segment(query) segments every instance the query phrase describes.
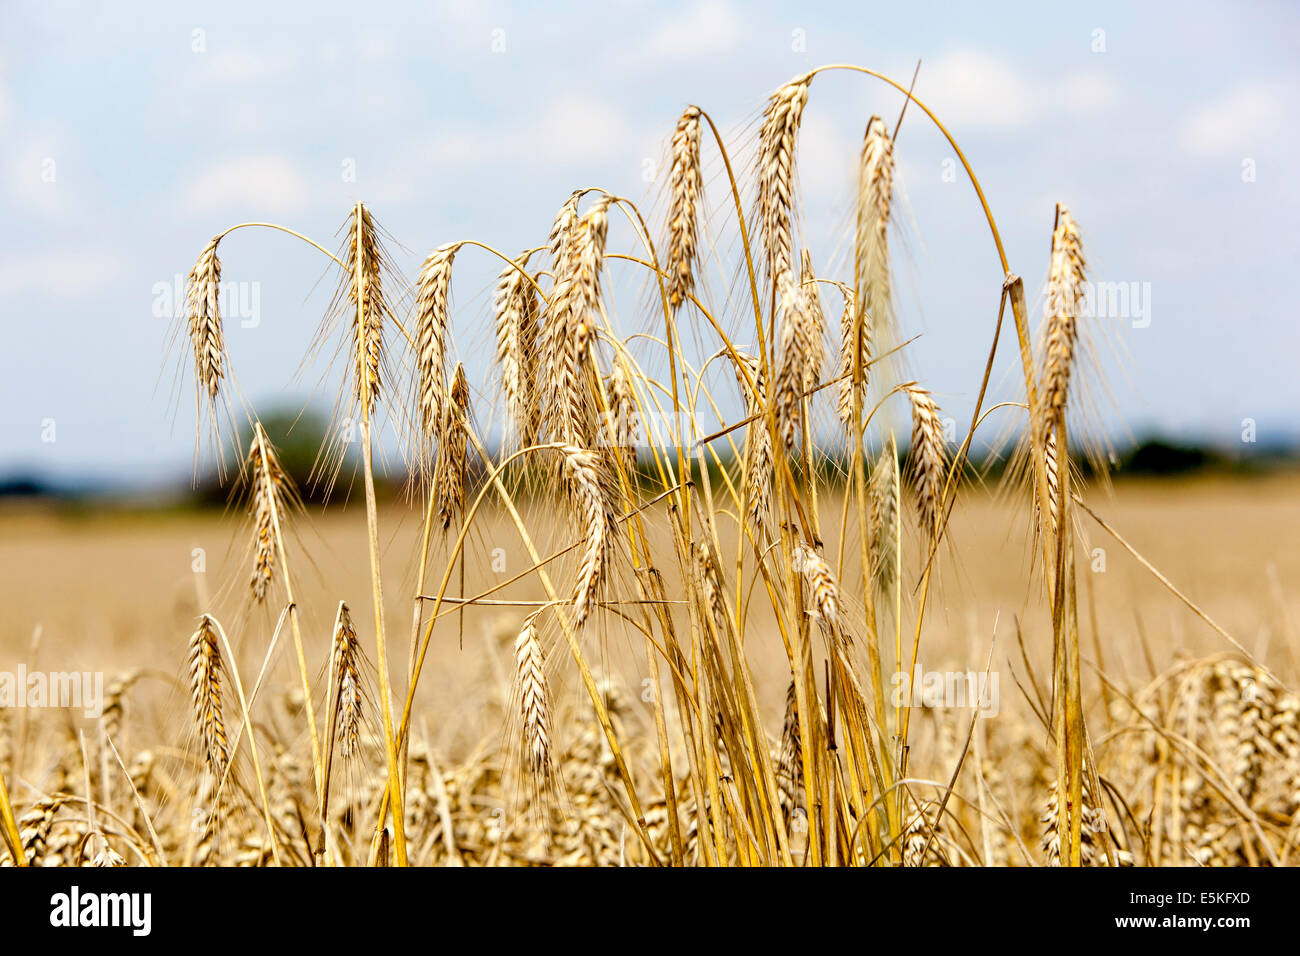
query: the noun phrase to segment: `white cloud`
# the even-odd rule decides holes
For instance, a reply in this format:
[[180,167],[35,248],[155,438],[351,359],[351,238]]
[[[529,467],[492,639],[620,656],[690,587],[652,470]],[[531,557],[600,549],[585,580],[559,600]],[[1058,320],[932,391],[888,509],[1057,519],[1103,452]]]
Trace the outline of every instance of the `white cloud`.
[[271,78],[284,75],[294,70],[298,66],[299,54],[287,49],[272,52],[243,49],[211,49],[213,42],[209,36],[209,52],[196,55],[196,68],[204,78],[218,83],[234,85],[265,81]]
[[40,253],[6,257],[0,268],[0,293],[9,296],[29,292],[66,299],[76,299],[85,294],[98,290],[121,270],[121,262],[117,257],[103,252],[88,250],[79,252]]
[[42,216],[56,218],[63,215],[76,204],[76,191],[69,181],[66,163],[71,162],[71,152],[65,145],[61,136],[40,132],[19,144],[9,170],[9,195],[20,207]]
[[554,99],[545,109],[535,126],[524,133],[517,146],[533,150],[534,156],[555,164],[605,161],[622,154],[627,135],[627,124],[622,114],[608,103],[582,94],[571,94]]
[[1199,155],[1241,155],[1273,138],[1279,128],[1286,120],[1286,107],[1277,89],[1261,86],[1246,86],[1211,102],[1184,122],[1182,140],[1187,149]]
[[804,120],[800,132],[798,163],[800,183],[804,196],[811,199],[824,199],[849,195],[853,192],[858,149],[842,132],[840,126],[824,113],[813,112]]
[[1103,109],[1115,102],[1118,90],[1114,82],[1107,75],[1100,73],[1080,73],[1066,78],[1059,89],[1055,91],[1054,99],[1069,111],[1077,113],[1093,113]]
[[627,155],[627,143],[631,141],[628,124],[617,108],[602,100],[583,94],[566,94],[552,100],[533,121],[518,129],[508,129],[506,123],[496,129],[463,129],[445,131],[428,143],[426,151],[430,161],[459,166],[501,161],[538,162],[549,165],[601,162]]
[[1030,121],[1037,108],[1037,91],[1013,70],[992,56],[972,50],[952,52],[932,63],[923,64],[916,90],[918,98],[927,103],[944,122],[958,129],[977,127],[992,128],[1012,128]]
[[731,4],[722,0],[705,0],[684,16],[672,20],[655,35],[650,44],[650,49],[656,56],[702,56],[729,51],[735,47],[739,39],[741,21]]
[[1094,113],[1113,104],[1118,90],[1109,76],[1098,72],[1076,73],[1056,82],[1024,76],[995,57],[972,49],[950,53],[930,64],[923,65],[917,87],[917,96],[928,104],[945,123],[956,130],[977,128],[1005,130],[1023,126],[1052,112],[1062,110],[1071,113]]
[[182,189],[180,207],[191,214],[203,214],[233,207],[247,207],[271,214],[284,214],[299,211],[307,205],[309,191],[306,181],[293,164],[283,156],[264,155],[241,157],[225,161],[208,168]]

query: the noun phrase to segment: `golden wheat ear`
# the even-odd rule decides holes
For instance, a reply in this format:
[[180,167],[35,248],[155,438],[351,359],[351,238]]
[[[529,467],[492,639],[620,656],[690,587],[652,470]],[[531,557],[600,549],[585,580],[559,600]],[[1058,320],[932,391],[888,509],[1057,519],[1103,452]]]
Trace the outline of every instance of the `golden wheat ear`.
[[355,628],[347,604],[340,601],[337,613],[332,644],[331,670],[333,698],[330,717],[340,755],[345,759],[351,759],[359,752],[364,698],[360,666],[362,655]]
[[550,298],[545,311],[545,360],[549,386],[556,392],[548,404],[547,427],[552,439],[583,448],[594,448],[596,436],[596,417],[589,370],[600,299],[600,290],[608,228],[608,209],[614,199],[605,194],[570,228],[561,246],[562,252]]
[[771,525],[771,504],[774,463],[771,439],[766,420],[767,386],[761,362],[757,357],[737,351],[730,354],[744,403],[746,415],[750,420],[746,427],[743,465],[745,477],[745,493],[748,517],[753,521],[760,540]]
[[855,388],[860,391],[865,384],[877,331],[891,327],[893,314],[888,236],[893,196],[894,161],[893,146],[884,120],[874,115],[867,125],[859,162],[854,250],[854,289],[851,310],[846,306],[840,365],[842,373],[849,376],[841,383],[839,409],[842,423],[851,424]]
[[191,700],[196,727],[203,750],[203,758],[212,777],[219,780],[229,759],[229,749],[224,718],[223,699],[224,666],[218,642],[214,619],[205,613],[189,642],[189,663]]
[[757,192],[757,220],[768,279],[774,282],[792,271],[794,238],[793,210],[795,205],[795,158],[798,134],[812,76],[809,72],[794,78],[771,95],[767,103],[759,136],[759,148],[756,162]]
[[612,502],[607,490],[610,484],[608,476],[602,472],[600,458],[595,452],[569,445],[559,448],[561,460],[561,480],[582,532],[582,540],[577,577],[574,585],[572,619],[574,630],[581,628],[597,605],[600,590],[607,576],[612,554],[616,527]]
[[945,480],[947,476],[947,452],[939,410],[929,391],[913,382],[902,386],[911,403],[913,425],[910,450],[911,474],[915,488],[918,516],[928,545],[938,532],[943,513]]
[[500,273],[493,300],[496,355],[508,411],[521,447],[532,444],[536,436],[538,421],[537,349],[539,342],[541,310],[537,288],[526,268],[534,250],[526,250]]
[[[218,254],[218,244],[223,236],[217,235],[206,244],[187,277],[182,322],[189,342],[194,377],[196,416],[196,458],[206,430],[218,452],[222,408],[226,406],[223,388],[229,371],[220,299],[221,263]],[[217,467],[224,478],[224,458],[217,454]]]
[[515,642],[515,695],[519,707],[524,762],[537,790],[544,790],[550,783],[554,769],[553,765],[551,728],[552,718],[551,698],[545,674],[545,659],[539,639],[536,621],[539,611],[525,619]]
[[900,491],[898,478],[897,451],[892,431],[872,470],[869,487],[870,509],[870,554],[873,572],[880,590],[884,591],[893,585],[896,568],[896,552],[898,545],[898,520],[900,504]]
[[460,244],[452,243],[441,246],[430,253],[421,266],[416,286],[414,315],[416,376],[416,404],[420,432],[421,468],[428,475],[432,450],[442,425],[447,396],[446,368],[447,337],[449,325],[449,295],[453,263]]
[[275,450],[260,421],[255,421],[248,455],[243,464],[242,479],[247,488],[247,508],[253,523],[254,536],[253,543],[254,565],[249,584],[253,600],[262,604],[275,574],[276,565],[283,543],[284,523],[288,512],[298,507],[299,499],[291,479],[281,465]]
[[444,531],[458,519],[463,509],[468,437],[470,392],[463,366],[457,362],[448,398],[444,408],[434,483],[438,518]]
[[700,160],[701,112],[697,107],[690,106],[684,112],[678,123],[671,142],[671,166],[668,185],[669,205],[667,220],[668,252],[665,266],[667,296],[671,307],[675,312],[694,291],[699,257],[698,243],[700,204],[703,198],[704,188]]

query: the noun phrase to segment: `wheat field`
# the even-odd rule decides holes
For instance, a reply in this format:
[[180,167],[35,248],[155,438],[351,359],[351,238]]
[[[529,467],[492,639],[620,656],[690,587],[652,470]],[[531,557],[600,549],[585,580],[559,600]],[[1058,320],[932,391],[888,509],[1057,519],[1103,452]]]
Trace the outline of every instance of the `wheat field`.
[[[1296,695],[1298,557],[1284,542],[1300,521],[1290,475],[1239,482],[1108,480],[1110,450],[1094,414],[1109,330],[1087,309],[1084,234],[1064,203],[1043,227],[1049,282],[1039,310],[1005,256],[993,211],[955,138],[905,85],[862,67],[827,66],[793,78],[770,95],[753,136],[727,139],[702,107],[688,106],[669,135],[670,175],[656,204],[593,187],[576,189],[523,253],[498,251],[486,237],[439,244],[411,278],[399,273],[377,213],[361,202],[347,213],[336,248],[276,223],[222,224],[195,260],[173,346],[193,383],[200,460],[222,472],[232,506],[225,512],[1,513],[7,648],[29,673],[103,673],[101,714],[39,706],[0,709],[0,805],[5,861],[21,865],[400,866],[414,865],[1031,866],[1289,865],[1300,842],[1300,696]],[[920,382],[907,373],[908,327],[894,290],[895,144],[902,117],[865,122],[843,251],[813,249],[802,236],[797,158],[803,109],[830,72],[895,89],[909,123],[935,123],[961,161],[1001,265],[989,275],[988,344],[963,383]],[[335,296],[303,355],[333,355],[334,417],[307,483],[331,505],[308,504],[231,367],[220,308],[221,250],[254,227],[314,246],[335,281]],[[458,259],[483,255],[501,268],[488,316],[457,312],[451,294]],[[970,421],[948,419],[937,398],[959,386],[979,396]],[[641,300],[614,307],[610,274],[638,276]],[[1010,390],[990,380],[996,354],[1014,355],[1019,379]],[[471,378],[470,342],[493,342],[490,376]]]

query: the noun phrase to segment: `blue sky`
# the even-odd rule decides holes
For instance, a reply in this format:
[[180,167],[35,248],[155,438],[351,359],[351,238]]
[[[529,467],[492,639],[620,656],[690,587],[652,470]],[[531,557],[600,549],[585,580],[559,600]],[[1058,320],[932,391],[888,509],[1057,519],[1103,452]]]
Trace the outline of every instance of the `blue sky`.
[[[335,246],[334,232],[358,198],[407,249],[398,259],[411,272],[432,246],[471,236],[513,252],[542,241],[557,207],[576,185],[601,185],[654,207],[662,148],[683,106],[694,101],[743,143],[767,93],[794,74],[830,61],[865,64],[906,81],[922,59],[916,91],[947,122],[982,179],[1015,269],[1033,294],[1044,278],[1054,203],[1065,200],[1082,225],[1095,279],[1143,289],[1150,324],[1124,331],[1128,372],[1111,376],[1116,403],[1129,430],[1236,444],[1245,417],[1256,420],[1261,442],[1300,435],[1300,392],[1295,371],[1300,335],[1287,293],[1300,250],[1296,110],[1300,87],[1300,13],[1284,3],[1015,4],[650,2],[617,0],[590,4],[426,3],[8,4],[0,51],[0,388],[0,470],[143,481],[186,474],[193,450],[193,412],[165,362],[170,320],[157,314],[158,289],[184,275],[210,235],[239,220],[275,219]],[[895,264],[904,329],[923,335],[911,348],[910,366],[958,419],[969,412],[991,331],[999,278],[996,257],[970,188],[943,176],[951,151],[919,114],[908,116],[898,146],[904,202]],[[261,409],[305,400],[317,370],[291,381],[330,294],[320,255],[281,237],[244,232],[223,244],[224,278],[257,285],[257,326],[228,317],[228,342],[242,393]],[[805,239],[820,262],[840,252],[856,147],[871,112],[896,117],[900,96],[860,77],[824,75],[813,84],[800,150]],[[481,376],[492,264],[467,254],[455,281],[457,350]],[[1001,362],[995,382],[1010,398],[1010,363]],[[52,418],[57,440],[40,440]]]

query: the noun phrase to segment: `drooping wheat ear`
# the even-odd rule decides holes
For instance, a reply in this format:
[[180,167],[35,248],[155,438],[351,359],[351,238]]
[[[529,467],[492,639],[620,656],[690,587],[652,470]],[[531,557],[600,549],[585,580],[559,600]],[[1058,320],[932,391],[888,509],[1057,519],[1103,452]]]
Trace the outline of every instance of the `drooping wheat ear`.
[[575,190],[558,210],[548,237],[547,247],[551,258],[551,264],[557,279],[561,263],[566,256],[570,237],[579,220],[578,207],[584,190]]
[[722,591],[722,584],[719,572],[711,550],[708,546],[692,542],[691,546],[695,584],[702,606],[719,634],[724,633],[728,617]]
[[1044,447],[1049,508],[1048,525],[1054,538],[1057,530],[1057,519],[1058,500],[1060,493],[1060,479],[1058,467],[1056,430],[1052,429],[1046,432]]
[[351,306],[351,314],[354,378],[354,395],[368,413],[372,413],[381,393],[382,383],[381,371],[384,361],[384,321],[390,311],[386,300],[382,277],[386,266],[385,258],[371,213],[363,204],[358,203],[353,215],[347,240],[345,264],[347,268],[348,300]]
[[624,468],[630,481],[634,477],[637,463],[638,418],[634,391],[629,377],[622,361],[615,359],[611,373],[604,379],[608,396],[610,421],[607,430],[611,449],[622,458]]
[[[853,404],[855,393],[863,393],[867,375],[866,367],[872,350],[871,331],[868,325],[862,328],[862,337],[858,338],[855,326],[856,296],[852,289],[845,287],[843,291],[845,299],[840,321],[841,347],[838,373],[841,377],[838,387],[837,412],[842,423],[847,427],[852,424]],[[853,376],[854,346],[856,341],[859,348],[862,370],[856,392]]]
[[742,393],[747,417],[752,419],[746,427],[744,452],[745,458],[747,511],[757,530],[766,530],[770,525],[772,479],[774,464],[771,439],[765,415],[767,386],[761,362],[757,357],[737,352],[733,357],[737,379]]
[[577,514],[583,538],[578,571],[573,594],[573,624],[576,629],[582,626],[595,606],[600,588],[607,573],[615,526],[613,512],[599,468],[600,462],[595,452],[572,445],[560,447],[562,483]]
[[778,301],[780,317],[780,339],[781,351],[776,380],[776,396],[778,418],[783,443],[788,451],[797,451],[800,442],[804,392],[816,383],[819,373],[820,339],[821,329],[818,319],[820,307],[814,313],[811,299],[785,275],[778,283]]
[[186,323],[194,354],[196,387],[200,395],[206,395],[210,411],[215,405],[226,369],[226,351],[220,306],[220,286],[221,266],[217,253],[219,236],[213,238],[204,248],[188,276],[186,288]]
[[804,301],[803,317],[806,324],[801,335],[802,342],[807,351],[804,370],[804,390],[810,389],[820,382],[825,360],[826,322],[821,302],[820,287],[814,270],[810,251],[806,248],[801,250],[800,265],[800,293]]
[[852,415],[853,388],[864,385],[877,328],[887,328],[892,319],[892,302],[887,234],[891,211],[894,167],[893,148],[886,125],[879,116],[873,116],[867,125],[859,167],[854,256],[854,296],[852,320],[846,330],[841,360],[843,372],[852,373],[856,365],[861,371],[860,376],[846,380],[841,390],[840,412],[842,420],[848,423]]
[[798,545],[794,553],[794,568],[801,573],[807,586],[812,605],[822,624],[830,630],[838,620],[842,602],[839,589],[832,571],[823,559],[816,552],[804,545]]
[[218,643],[215,620],[205,613],[189,642],[189,661],[191,696],[196,724],[203,747],[205,763],[213,776],[219,779],[230,757],[223,715],[222,687],[224,667]]
[[453,261],[460,244],[451,243],[432,251],[422,264],[417,281],[415,308],[415,338],[417,389],[417,406],[419,411],[422,437],[426,444],[432,442],[442,421],[446,387],[445,373],[446,337],[449,319],[448,300]]
[[63,797],[55,796],[48,799],[39,800],[17,820],[22,850],[27,859],[28,865],[33,867],[42,866],[45,861],[48,843],[58,811],[65,801]]
[[871,524],[870,553],[874,577],[882,590],[890,588],[894,581],[896,552],[898,541],[898,517],[900,498],[897,463],[897,452],[892,433],[873,468],[870,481],[870,519]]
[[539,785],[550,779],[553,770],[551,742],[551,700],[544,669],[545,661],[538,635],[536,623],[537,612],[526,618],[515,642],[516,692],[522,720],[522,737],[525,765]]
[[1072,367],[1074,363],[1078,333],[1077,321],[1085,290],[1086,266],[1078,227],[1066,207],[1058,203],[1056,225],[1053,236],[1046,305],[1046,324],[1044,356],[1042,413],[1044,417],[1040,426],[1045,435],[1064,416]]
[[779,792],[779,799],[784,818],[788,822],[793,814],[803,803],[802,749],[795,682],[791,680],[787,690],[779,756],[776,771],[776,780]]
[[143,674],[138,668],[118,674],[106,689],[105,700],[101,717],[105,736],[120,747],[125,711],[125,702],[127,693]]
[[274,576],[280,541],[279,536],[286,506],[297,499],[291,480],[280,464],[274,449],[260,422],[255,422],[253,438],[244,467],[244,479],[248,484],[248,509],[254,525],[254,566],[250,579],[250,589],[255,603],[263,602],[268,587]]
[[526,269],[532,250],[528,250],[500,273],[494,297],[496,352],[509,413],[517,430],[521,445],[531,445],[536,438],[538,409],[536,373],[540,310],[537,292]]
[[551,434],[554,439],[583,447],[592,447],[595,434],[595,420],[589,370],[589,359],[600,296],[600,281],[608,223],[607,209],[613,198],[603,195],[570,231],[556,275],[556,280],[546,311],[545,325],[548,384],[556,392],[551,404]]
[[910,400],[912,409],[911,472],[917,495],[917,506],[921,527],[928,543],[937,532],[941,515],[947,464],[947,455],[942,423],[938,409],[929,392],[914,382],[902,386]]
[[332,643],[333,671],[335,677],[334,722],[337,732],[341,755],[347,760],[357,754],[359,748],[363,698],[359,664],[360,648],[356,632],[346,603],[340,601]]
[[457,363],[453,376],[449,397],[444,409],[444,420],[440,436],[435,478],[438,516],[445,531],[457,518],[463,509],[466,465],[470,392],[463,366]]
[[686,109],[678,123],[671,144],[672,161],[669,180],[668,242],[667,273],[667,295],[671,309],[676,310],[693,291],[698,257],[698,208],[704,190],[700,161],[701,114],[697,107],[691,106]]
[[757,161],[758,196],[758,220],[768,278],[777,281],[792,270],[793,256],[793,232],[792,211],[794,206],[796,145],[803,109],[806,103],[812,74],[804,74],[794,78],[771,95],[765,108],[760,137]]

